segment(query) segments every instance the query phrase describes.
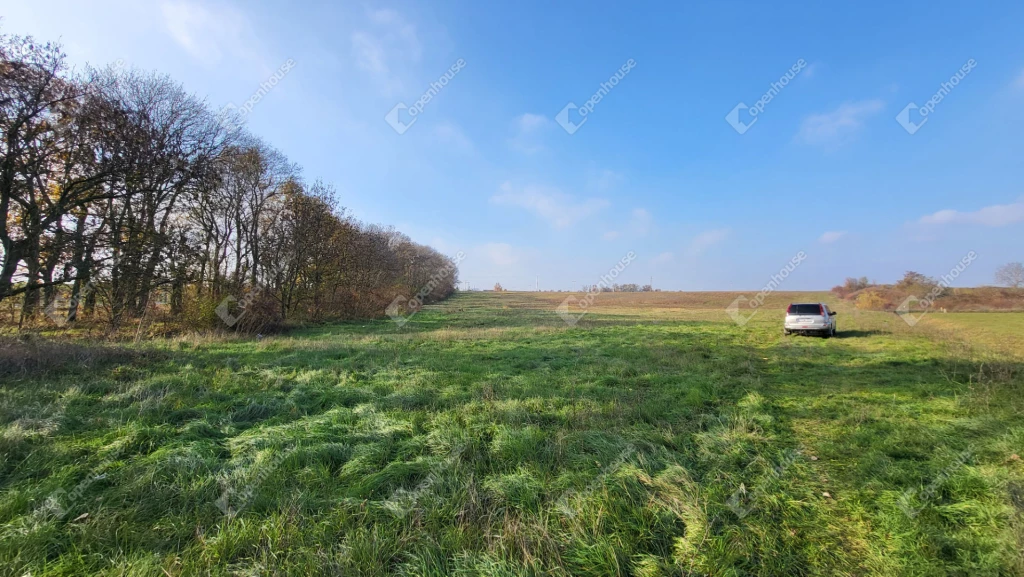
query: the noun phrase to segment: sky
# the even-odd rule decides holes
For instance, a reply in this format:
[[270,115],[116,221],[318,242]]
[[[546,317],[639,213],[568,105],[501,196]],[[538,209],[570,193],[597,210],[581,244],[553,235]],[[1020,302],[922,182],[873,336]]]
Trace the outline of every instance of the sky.
[[666,290],[759,290],[801,253],[805,255],[780,290],[827,289],[851,276],[892,283],[911,269],[937,278],[950,273],[971,250],[978,255],[952,286],[993,285],[995,268],[1024,258],[1024,43],[1022,2],[633,2],[267,2],[164,0],[150,2],[0,1],[0,32],[60,41],[75,68],[123,60],[127,66],[166,73],[215,108],[244,106],[275,74],[274,83],[245,116],[247,127],[298,163],[309,181],[321,178],[337,187],[340,204],[361,221],[391,225],[453,257],[461,252],[460,275],[465,287],[558,290],[597,283],[632,252],[635,256],[616,279]]

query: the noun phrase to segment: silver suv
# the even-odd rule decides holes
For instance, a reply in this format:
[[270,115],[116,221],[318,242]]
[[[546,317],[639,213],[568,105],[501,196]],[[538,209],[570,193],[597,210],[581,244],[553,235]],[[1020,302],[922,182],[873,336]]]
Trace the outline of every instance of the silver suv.
[[831,311],[825,303],[795,303],[788,306],[784,324],[784,335],[789,335],[793,333],[816,334],[827,338],[836,335],[836,311]]

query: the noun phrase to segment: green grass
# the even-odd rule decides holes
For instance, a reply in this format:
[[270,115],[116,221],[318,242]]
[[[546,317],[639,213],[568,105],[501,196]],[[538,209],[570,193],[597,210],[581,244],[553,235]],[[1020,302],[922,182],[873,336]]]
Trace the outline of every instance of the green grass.
[[1011,355],[1024,356],[1024,313],[1015,314],[982,312],[958,312],[949,314],[932,313],[924,318],[925,322],[950,332],[960,338],[991,349],[996,349]]
[[466,294],[417,314],[403,330],[384,320],[328,326],[259,341],[184,339],[139,345],[158,354],[6,379],[0,391],[0,575],[69,575],[320,574],[367,575],[1019,575],[1024,573],[1024,463],[1024,399],[1019,358],[999,348],[970,347],[921,325],[911,329],[893,314],[856,312],[839,306],[841,339],[782,337],[777,309],[761,311],[747,327],[737,327],[722,310],[732,298],[699,309],[610,298],[570,328],[553,312],[562,295]]

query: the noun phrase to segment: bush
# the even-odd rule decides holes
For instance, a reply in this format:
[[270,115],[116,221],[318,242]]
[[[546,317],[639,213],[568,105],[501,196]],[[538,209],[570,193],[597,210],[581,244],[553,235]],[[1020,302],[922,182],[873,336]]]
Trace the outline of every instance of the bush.
[[869,282],[867,277],[854,278],[852,277],[847,277],[843,285],[838,285],[832,288],[832,292],[843,298],[853,293],[872,286]]
[[877,292],[871,291],[860,293],[855,302],[856,308],[864,310],[877,310],[884,309],[886,305],[886,300],[881,297]]
[[216,298],[197,299],[195,305],[189,308],[189,323],[194,330],[209,329],[224,329],[246,334],[263,334],[279,332],[283,329],[283,319],[280,308],[280,303],[267,291],[256,289],[239,297],[232,295],[226,295]]
[[902,279],[896,283],[897,288],[906,289],[910,289],[920,287],[925,287],[929,289],[938,284],[935,280],[923,274],[913,271],[907,271]]
[[234,331],[251,334],[264,334],[280,332],[283,328],[284,322],[280,304],[268,291],[259,290],[254,296],[247,297],[244,310],[237,316],[238,320],[234,325]]
[[223,326],[223,322],[218,317],[216,313],[216,309],[221,299],[215,299],[211,296],[207,295],[199,298],[189,298],[185,300],[180,320],[184,329],[188,331],[202,331]]

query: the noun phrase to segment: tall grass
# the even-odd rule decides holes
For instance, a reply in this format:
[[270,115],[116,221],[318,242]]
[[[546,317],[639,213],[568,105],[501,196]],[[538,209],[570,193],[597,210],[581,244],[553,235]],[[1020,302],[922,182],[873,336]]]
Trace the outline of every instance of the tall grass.
[[1009,575],[1022,573],[1024,469],[1019,459],[1024,443],[1020,364],[1001,353],[959,348],[926,331],[909,328],[893,315],[840,310],[841,339],[784,338],[770,309],[740,329],[720,310],[600,306],[570,329],[546,299],[524,295],[470,295],[418,313],[403,331],[386,322],[333,325],[263,340],[180,339],[138,347],[146,356],[6,377],[0,396],[0,573],[10,575],[149,574],[500,575]]

